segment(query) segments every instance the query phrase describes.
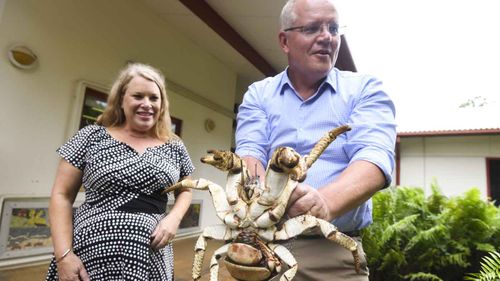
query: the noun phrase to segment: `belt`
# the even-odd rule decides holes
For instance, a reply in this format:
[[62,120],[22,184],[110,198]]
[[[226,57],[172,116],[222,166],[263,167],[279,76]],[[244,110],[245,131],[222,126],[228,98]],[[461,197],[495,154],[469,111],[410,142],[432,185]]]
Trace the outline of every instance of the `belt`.
[[[324,239],[325,237],[324,235],[320,234],[312,234],[310,235],[301,235],[297,236],[297,238],[302,239]],[[359,230],[353,230],[355,231],[340,232],[350,237],[357,237],[361,236],[361,231]]]

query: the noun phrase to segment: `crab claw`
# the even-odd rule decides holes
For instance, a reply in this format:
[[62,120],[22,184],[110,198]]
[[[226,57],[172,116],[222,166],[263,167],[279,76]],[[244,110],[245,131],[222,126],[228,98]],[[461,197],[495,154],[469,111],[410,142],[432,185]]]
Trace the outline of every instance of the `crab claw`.
[[196,185],[197,181],[195,181],[188,179],[186,179],[179,182],[178,182],[171,186],[164,189],[161,193],[163,194],[180,189],[189,188],[194,188]]
[[235,154],[230,151],[224,151],[212,149],[207,151],[208,154],[202,157],[200,161],[205,164],[209,164],[220,170],[224,171],[228,171],[237,172],[241,170],[242,166],[241,159]]
[[279,163],[281,167],[289,168],[291,169],[295,167],[296,167],[299,162],[300,158],[300,155],[293,150],[293,149],[285,147],[281,147],[278,154],[277,158],[277,162]]
[[307,168],[304,161],[297,152],[293,149],[289,147],[280,147],[276,149],[276,150],[271,159],[270,168],[277,172],[284,172],[290,175],[293,181],[294,180],[301,182],[305,179],[307,170]]

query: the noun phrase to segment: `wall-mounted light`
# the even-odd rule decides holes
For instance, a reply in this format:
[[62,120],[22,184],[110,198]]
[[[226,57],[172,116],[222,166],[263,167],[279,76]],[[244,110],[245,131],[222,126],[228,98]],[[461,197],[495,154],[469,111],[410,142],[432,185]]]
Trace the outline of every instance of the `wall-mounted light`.
[[15,66],[22,69],[30,69],[34,68],[37,64],[38,60],[37,56],[31,51],[28,47],[20,45],[15,45],[8,49],[8,57],[10,62]]
[[209,132],[213,131],[215,129],[216,125],[215,123],[212,119],[208,118],[205,121],[204,126],[206,131]]

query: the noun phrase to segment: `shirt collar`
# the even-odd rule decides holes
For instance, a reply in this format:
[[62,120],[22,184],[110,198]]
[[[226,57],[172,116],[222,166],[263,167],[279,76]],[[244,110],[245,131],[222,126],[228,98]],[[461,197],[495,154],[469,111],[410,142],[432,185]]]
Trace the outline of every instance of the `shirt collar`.
[[[338,92],[337,91],[337,79],[338,69],[334,68],[332,68],[327,75],[325,81],[321,84],[319,88],[322,93],[325,89],[325,87],[329,87],[332,89],[332,93]],[[294,90],[293,86],[288,76],[287,72],[289,67],[287,67],[282,73],[280,81],[278,85],[278,88],[280,92],[280,94],[283,94],[286,88],[287,87]]]

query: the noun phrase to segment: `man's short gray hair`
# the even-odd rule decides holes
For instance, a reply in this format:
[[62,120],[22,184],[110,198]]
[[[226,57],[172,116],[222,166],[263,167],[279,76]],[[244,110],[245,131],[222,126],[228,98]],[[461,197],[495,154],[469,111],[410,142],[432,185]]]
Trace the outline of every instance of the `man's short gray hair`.
[[295,13],[294,8],[296,0],[288,0],[283,7],[281,13],[280,18],[281,30],[283,30],[292,26],[292,25],[295,21],[297,17]]
[[[295,5],[297,1],[298,0],[288,0],[283,7],[281,12],[280,19],[280,25],[281,30],[292,27],[292,26],[297,19],[297,15],[295,12]],[[333,0],[328,0],[333,6],[334,2]]]

